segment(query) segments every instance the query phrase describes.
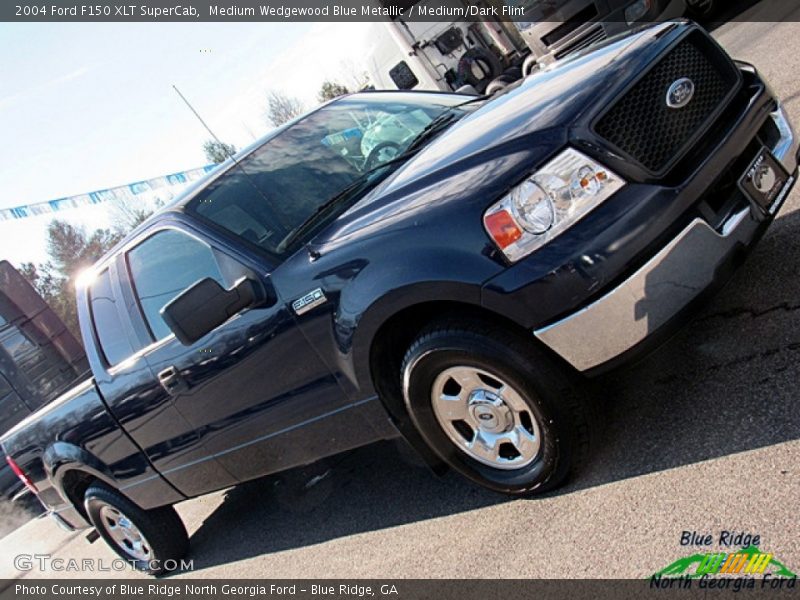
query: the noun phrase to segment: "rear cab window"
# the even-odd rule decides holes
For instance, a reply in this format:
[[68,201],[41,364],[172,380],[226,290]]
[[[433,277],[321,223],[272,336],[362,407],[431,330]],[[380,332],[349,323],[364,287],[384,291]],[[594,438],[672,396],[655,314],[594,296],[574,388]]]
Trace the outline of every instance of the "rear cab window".
[[120,317],[119,310],[122,308],[113,291],[110,272],[106,269],[100,273],[89,287],[88,294],[92,323],[100,352],[108,367],[112,367],[133,355],[134,351]]

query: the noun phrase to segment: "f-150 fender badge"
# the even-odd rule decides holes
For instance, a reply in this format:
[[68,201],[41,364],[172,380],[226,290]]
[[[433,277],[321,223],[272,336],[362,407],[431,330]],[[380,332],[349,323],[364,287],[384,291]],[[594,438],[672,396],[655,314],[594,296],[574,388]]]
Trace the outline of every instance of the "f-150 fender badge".
[[321,288],[317,288],[304,296],[296,300],[292,303],[292,307],[298,316],[303,314],[328,301]]

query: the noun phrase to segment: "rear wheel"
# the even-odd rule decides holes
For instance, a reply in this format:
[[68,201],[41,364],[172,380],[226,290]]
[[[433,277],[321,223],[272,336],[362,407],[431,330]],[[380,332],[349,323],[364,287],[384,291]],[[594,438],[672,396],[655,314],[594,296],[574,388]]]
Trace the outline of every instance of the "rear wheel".
[[174,508],[170,506],[149,510],[142,509],[117,491],[102,484],[96,484],[89,487],[86,492],[84,505],[89,519],[105,542],[122,558],[130,563],[135,569],[154,575],[158,575],[175,568],[171,563],[184,557],[188,549],[188,537],[184,526]]
[[408,412],[426,442],[450,467],[483,486],[503,493],[518,495],[541,493],[559,485],[588,458],[589,450],[590,421],[588,404],[579,388],[570,377],[529,341],[500,327],[463,322],[432,326],[421,334],[408,350],[402,368],[404,398]]

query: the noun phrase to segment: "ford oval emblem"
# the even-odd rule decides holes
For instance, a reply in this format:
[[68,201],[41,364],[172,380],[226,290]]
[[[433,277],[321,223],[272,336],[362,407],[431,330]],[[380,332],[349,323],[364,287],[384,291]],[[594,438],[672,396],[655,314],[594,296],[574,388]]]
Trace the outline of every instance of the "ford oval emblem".
[[666,100],[668,108],[679,109],[685,107],[690,103],[695,93],[695,84],[690,78],[681,78],[670,85],[667,94]]

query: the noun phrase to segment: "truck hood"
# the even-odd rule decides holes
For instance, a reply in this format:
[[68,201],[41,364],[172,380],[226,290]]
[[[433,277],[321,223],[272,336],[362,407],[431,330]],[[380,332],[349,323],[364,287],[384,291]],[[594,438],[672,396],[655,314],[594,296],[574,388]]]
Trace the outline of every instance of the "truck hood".
[[489,100],[449,128],[325,229],[311,245],[321,252],[355,235],[371,234],[381,225],[412,214],[431,204],[452,201],[469,202],[469,198],[483,205],[483,209],[568,144],[585,147],[590,138],[591,119],[638,76],[664,49],[667,45],[692,25],[685,22],[673,22],[642,28],[633,34],[611,39],[600,46],[573,56],[532,75],[508,91]]

